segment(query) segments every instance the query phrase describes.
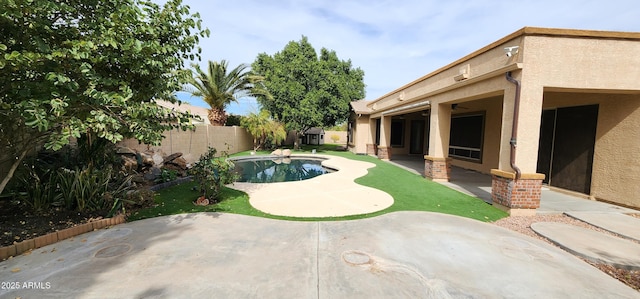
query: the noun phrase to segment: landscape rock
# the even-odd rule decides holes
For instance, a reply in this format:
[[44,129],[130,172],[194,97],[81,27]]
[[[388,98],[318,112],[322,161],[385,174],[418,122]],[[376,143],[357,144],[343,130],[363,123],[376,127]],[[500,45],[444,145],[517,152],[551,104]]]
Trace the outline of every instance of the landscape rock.
[[141,153],[137,153],[141,156],[142,160],[142,164],[146,166],[152,166],[154,165],[154,161],[151,155],[151,154],[144,152],[139,152]]
[[274,150],[271,154],[271,155],[282,156],[282,150],[280,149],[276,149],[278,150]]
[[144,183],[145,181],[145,179],[142,174],[139,174],[132,176],[132,182],[137,183]]
[[154,174],[155,173],[150,172],[146,172],[145,174],[144,172],[143,178],[148,181],[153,181],[157,178],[159,177]]
[[126,172],[131,172],[136,170],[138,166],[137,161],[136,159],[129,156],[124,155],[121,157],[123,161],[123,166]]
[[187,162],[184,158],[180,157],[178,158],[166,163],[165,165],[167,165],[168,164],[177,166],[179,169],[183,170],[187,170]]
[[209,205],[209,200],[203,196],[201,196],[196,200],[195,205],[204,206]]
[[170,155],[165,158],[164,157],[163,163],[167,163],[172,161],[180,157],[182,157],[183,153],[179,152],[177,152]]
[[282,155],[287,157],[291,156],[291,150],[289,149],[285,149],[282,151]]
[[164,158],[162,154],[158,152],[155,152],[152,156],[152,158],[154,162],[154,166],[157,167],[161,167],[164,161]]
[[130,148],[126,147],[125,147],[120,146],[116,148],[116,152],[117,154],[128,155],[136,155],[136,151]]

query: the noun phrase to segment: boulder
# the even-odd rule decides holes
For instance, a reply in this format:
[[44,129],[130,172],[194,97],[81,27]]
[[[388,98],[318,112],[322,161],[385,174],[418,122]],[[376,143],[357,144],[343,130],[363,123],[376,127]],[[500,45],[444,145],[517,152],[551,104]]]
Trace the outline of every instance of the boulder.
[[120,158],[122,158],[124,170],[128,173],[137,170],[138,165],[136,159],[125,155],[124,155]]
[[142,174],[139,174],[132,176],[132,182],[137,183],[144,183],[145,181],[145,180]]
[[152,172],[146,172],[145,174],[144,172],[143,178],[147,181],[154,181],[160,176],[158,175],[157,175]]
[[168,162],[166,162],[165,165],[172,165],[176,166],[181,170],[187,170],[187,163],[185,159],[181,157],[180,157]]
[[271,154],[271,155],[282,156],[282,150],[280,149],[276,149],[278,150],[274,150]]
[[144,152],[139,152],[141,153],[137,153],[140,155],[142,162],[143,165],[148,166],[152,166],[154,165],[154,161],[151,155],[151,154]]
[[127,147],[120,146],[116,147],[116,152],[117,154],[128,155],[136,155],[136,151],[128,147]]
[[204,206],[205,206],[209,204],[209,200],[203,196],[200,197],[196,200],[195,205]]
[[164,161],[164,159],[162,155],[160,153],[156,152],[152,155],[152,158],[154,162],[154,166],[157,167],[161,167]]
[[183,153],[179,152],[177,152],[170,155],[165,158],[164,157],[163,163],[167,163],[172,161],[180,157],[182,157]]
[[291,150],[289,149],[285,149],[282,151],[282,155],[286,157],[292,156],[291,155]]

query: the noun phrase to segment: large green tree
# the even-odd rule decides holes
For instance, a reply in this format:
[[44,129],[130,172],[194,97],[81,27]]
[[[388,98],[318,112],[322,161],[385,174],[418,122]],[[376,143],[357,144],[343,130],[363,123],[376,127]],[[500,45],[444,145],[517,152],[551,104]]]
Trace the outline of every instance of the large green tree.
[[199,59],[200,49],[196,46],[200,38],[209,35],[208,29],[202,29],[199,15],[190,13],[188,6],[182,5],[181,0],[168,0],[162,7],[147,0],[0,0],[0,118],[0,194],[26,154],[42,145],[49,149],[58,150],[69,142],[70,136],[87,140],[103,139],[113,142],[132,137],[149,144],[158,144],[165,130],[178,127],[188,128],[189,115],[175,112],[156,105],[154,99],[162,99],[177,102],[173,92],[181,89],[187,77],[183,69],[185,59]]
[[195,74],[187,80],[190,85],[185,88],[186,91],[197,97],[201,97],[210,107],[208,115],[211,124],[215,126],[224,126],[227,119],[225,109],[227,105],[241,97],[248,96],[264,96],[266,99],[270,97],[262,85],[263,77],[254,75],[250,70],[248,65],[242,64],[228,71],[228,63],[225,59],[220,62],[209,61],[206,74],[198,65],[194,65]]
[[287,129],[303,132],[312,127],[328,127],[347,120],[349,113],[349,102],[362,99],[365,95],[364,72],[359,68],[354,68],[350,60],[344,61],[339,59],[335,51],[322,48],[319,56],[304,35],[299,42],[292,41],[287,44],[283,50],[271,56],[264,53],[258,55],[252,66],[254,72],[265,77],[264,85],[273,97],[257,97],[260,104],[272,114],[275,119],[286,124]]

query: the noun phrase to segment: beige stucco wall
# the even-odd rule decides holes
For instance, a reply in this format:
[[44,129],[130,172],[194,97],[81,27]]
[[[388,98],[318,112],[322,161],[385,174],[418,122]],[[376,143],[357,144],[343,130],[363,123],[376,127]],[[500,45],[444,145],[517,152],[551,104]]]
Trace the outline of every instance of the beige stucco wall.
[[473,162],[455,159],[452,159],[452,165],[489,174],[491,170],[498,168],[501,136],[502,102],[502,97],[492,97],[492,98],[462,103],[458,107],[452,115],[459,114],[464,114],[485,111],[485,122],[484,135],[482,163]]
[[526,36],[522,51],[525,73],[523,78],[528,84],[549,89],[554,87],[570,89],[609,90],[638,90],[640,74],[640,42],[631,40],[583,38],[564,38],[548,36]]
[[366,144],[373,141],[369,141],[370,132],[370,128],[369,117],[365,115],[355,115],[355,122],[353,128],[353,136],[354,140],[349,144],[349,150],[354,153],[359,154],[366,154]]
[[161,151],[167,154],[179,152],[183,153],[183,157],[189,162],[194,162],[211,147],[215,148],[219,152],[225,151],[230,154],[252,149],[253,139],[251,135],[243,128],[234,126],[228,127],[213,126],[208,124],[196,124],[196,131],[190,131],[172,130],[164,133],[165,138],[160,146],[148,146],[143,144],[139,144],[136,140],[131,139],[120,142],[119,145],[128,147],[139,150],[153,149],[155,151]]
[[591,194],[596,199],[619,203],[640,208],[640,155],[637,151],[640,147],[640,95],[593,93],[569,93],[547,92],[545,96],[544,105],[545,109],[554,108],[598,104],[599,106],[592,175]]
[[[454,160],[454,165],[487,173],[493,168],[512,172],[509,159],[511,130],[516,87],[505,79],[505,73],[509,72],[522,83],[519,112],[516,163],[524,173],[536,173],[541,112],[542,108],[596,104],[600,105],[591,192],[594,198],[640,207],[640,184],[636,183],[640,177],[640,156],[635,152],[640,146],[640,66],[640,34],[626,33],[534,28],[524,28],[444,67],[415,80],[373,101],[369,106],[373,111],[370,117],[377,118],[414,112],[419,108],[399,111],[393,109],[430,101],[431,113],[429,155],[436,157],[446,156],[450,121],[449,106],[454,103],[470,108],[466,112],[486,110],[485,138],[483,146],[483,164]],[[511,46],[520,46],[518,53],[510,57],[505,56],[503,48]],[[394,148],[392,154],[404,154],[406,149]],[[456,81],[465,72],[467,79]],[[356,136],[356,148],[360,140],[361,136]],[[363,129],[358,135],[367,135]]]

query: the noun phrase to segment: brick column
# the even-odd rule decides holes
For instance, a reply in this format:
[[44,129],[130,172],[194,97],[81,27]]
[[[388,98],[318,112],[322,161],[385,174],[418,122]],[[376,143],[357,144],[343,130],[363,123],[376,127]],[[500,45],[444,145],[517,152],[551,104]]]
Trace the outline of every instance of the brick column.
[[384,160],[390,160],[391,158],[391,148],[386,146],[378,146],[377,151],[377,155],[379,159]]
[[442,157],[431,157],[424,155],[425,163],[425,177],[426,177],[434,181],[448,182],[450,180],[451,168],[451,159]]
[[491,169],[492,179],[492,197],[493,205],[508,212],[512,216],[535,216],[536,210],[540,205],[541,192],[542,182],[544,178],[544,174],[532,173],[534,174],[521,174],[521,179],[515,180],[515,173],[502,171],[497,169]]
[[366,151],[367,155],[377,156],[377,145],[375,144],[366,144]]

